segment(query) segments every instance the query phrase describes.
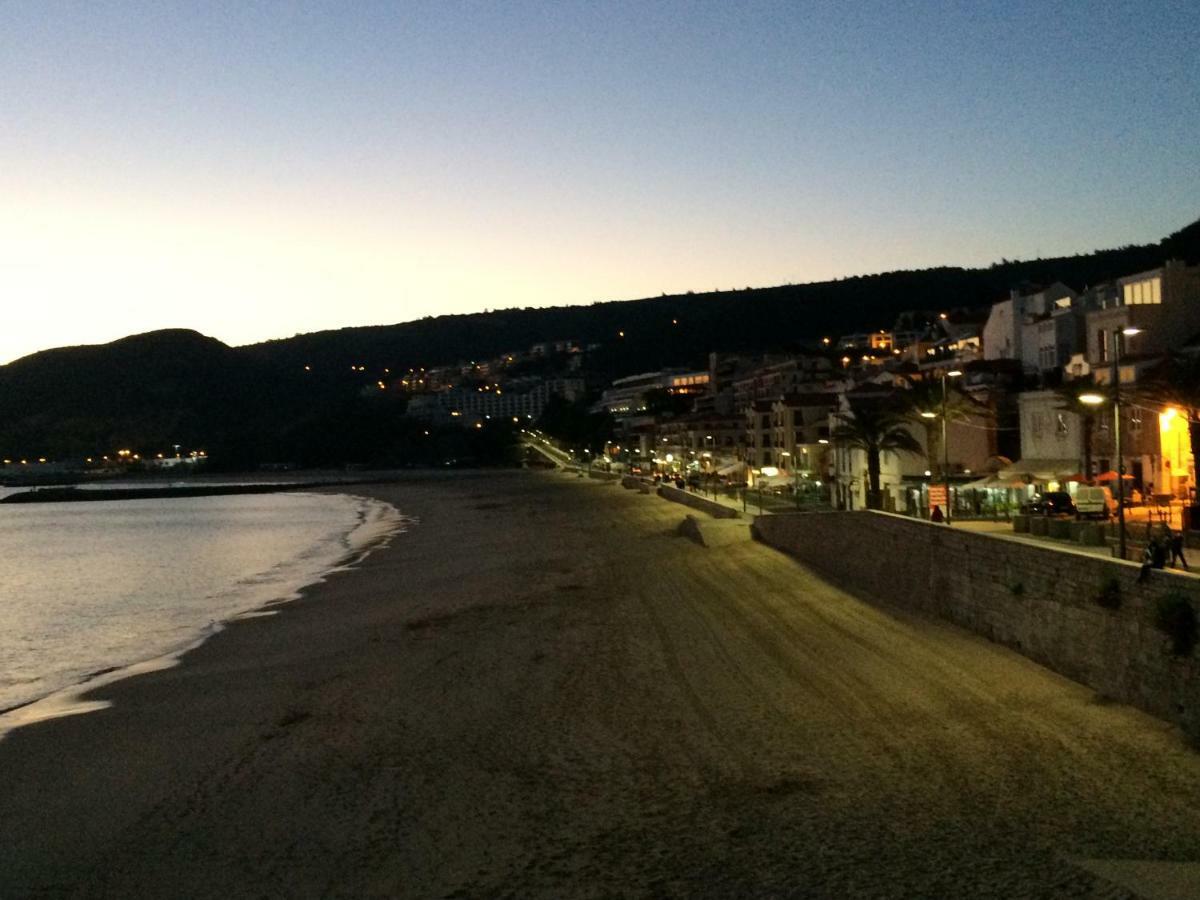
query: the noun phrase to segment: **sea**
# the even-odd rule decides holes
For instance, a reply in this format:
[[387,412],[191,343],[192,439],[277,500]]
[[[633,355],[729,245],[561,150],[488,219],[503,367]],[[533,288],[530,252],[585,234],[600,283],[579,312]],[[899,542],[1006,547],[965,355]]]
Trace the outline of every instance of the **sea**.
[[84,711],[87,705],[60,702],[77,691],[132,672],[166,665],[238,616],[263,614],[335,569],[354,562],[405,528],[408,520],[390,504],[351,494],[296,492],[74,503],[0,504],[0,737],[19,724],[56,714]]

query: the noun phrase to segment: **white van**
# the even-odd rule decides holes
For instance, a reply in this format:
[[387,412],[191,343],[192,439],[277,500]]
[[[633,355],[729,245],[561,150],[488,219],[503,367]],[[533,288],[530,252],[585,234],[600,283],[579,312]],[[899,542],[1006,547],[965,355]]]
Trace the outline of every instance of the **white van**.
[[1116,503],[1107,487],[1101,486],[1081,486],[1077,489],[1074,499],[1079,518],[1089,518],[1108,519],[1116,510]]

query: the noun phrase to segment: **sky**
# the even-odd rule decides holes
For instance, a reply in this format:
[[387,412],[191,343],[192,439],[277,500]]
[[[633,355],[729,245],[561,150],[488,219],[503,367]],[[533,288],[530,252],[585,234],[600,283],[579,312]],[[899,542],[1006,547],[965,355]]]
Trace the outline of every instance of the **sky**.
[[786,283],[941,264],[972,266],[1154,241],[1200,217],[1200,8],[1187,2],[579,2],[167,2],[0,0],[0,363],[49,346],[102,342],[156,328],[189,327],[236,345],[309,331],[515,306],[545,306]]

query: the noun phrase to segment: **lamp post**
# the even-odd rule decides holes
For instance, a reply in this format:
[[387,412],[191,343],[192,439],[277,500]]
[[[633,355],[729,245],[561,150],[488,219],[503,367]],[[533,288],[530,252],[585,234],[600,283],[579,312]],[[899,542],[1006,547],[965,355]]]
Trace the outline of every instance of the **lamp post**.
[[799,481],[800,475],[798,458],[792,458],[792,454],[788,451],[782,451],[780,456],[788,458],[787,465],[791,470],[793,474],[793,496],[797,510],[800,506]]
[[951,512],[952,506],[950,490],[950,476],[947,431],[947,407],[948,391],[947,378],[958,377],[963,373],[959,370],[952,370],[942,374],[942,423],[943,477],[945,487],[947,507],[945,513],[945,523],[948,527],[951,523]]
[[[1119,342],[1116,328],[1112,333],[1111,374],[1114,412],[1114,441],[1117,460],[1119,554],[1123,561],[1126,557],[1126,537],[1124,487],[1125,465],[1123,456],[1122,439],[1120,424],[1120,393]],[[1140,333],[1140,329],[1133,327],[1125,327],[1121,333],[1125,336],[1132,336]]]
[[[1120,559],[1126,559],[1127,549],[1124,492],[1125,465],[1123,455],[1120,409],[1120,382],[1119,359],[1120,347],[1118,335],[1133,336],[1141,333],[1141,329],[1131,326],[1123,328],[1120,332],[1115,328],[1111,333],[1110,364],[1111,396],[1113,407],[1113,429],[1116,464],[1118,535],[1118,550]],[[1086,393],[1079,396],[1079,401],[1089,405],[1098,405],[1106,399],[1099,393]]]
[[[962,375],[962,371],[957,369],[941,373],[941,432],[942,454],[942,478],[945,490],[946,506],[944,513],[944,524],[951,525],[951,517],[950,471],[947,432],[948,378],[954,378]],[[920,413],[923,418],[933,418],[938,414],[928,411]]]

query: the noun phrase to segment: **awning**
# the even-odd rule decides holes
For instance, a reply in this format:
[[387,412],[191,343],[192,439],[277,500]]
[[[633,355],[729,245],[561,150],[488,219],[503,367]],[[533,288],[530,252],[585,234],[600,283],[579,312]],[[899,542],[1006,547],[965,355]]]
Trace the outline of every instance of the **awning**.
[[1045,459],[1023,458],[1009,466],[1003,467],[998,474],[1002,479],[1027,479],[1035,481],[1057,481],[1061,478],[1060,473],[1067,473],[1076,471],[1079,466],[1079,460],[1074,458],[1066,459]]
[[[1108,470],[1096,476],[1095,480],[1099,483],[1115,482],[1118,477],[1118,473],[1114,470]],[[1125,474],[1121,476],[1122,480],[1133,480],[1133,476],[1129,474]]]
[[995,475],[990,475],[961,486],[962,488],[971,489],[1019,489],[1027,486],[1026,482],[1022,479],[1018,478],[1005,478]]

